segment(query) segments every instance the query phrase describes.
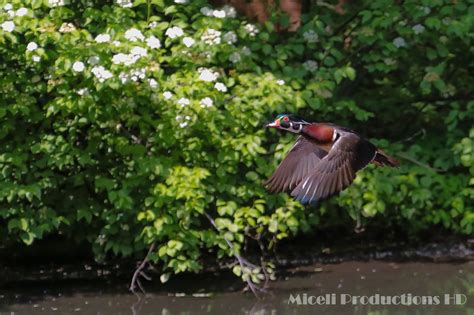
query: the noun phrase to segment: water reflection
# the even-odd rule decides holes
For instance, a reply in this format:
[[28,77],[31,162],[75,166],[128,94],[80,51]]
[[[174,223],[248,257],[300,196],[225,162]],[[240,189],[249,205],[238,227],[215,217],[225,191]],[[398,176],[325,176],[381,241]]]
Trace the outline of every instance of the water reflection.
[[[170,286],[164,288],[156,282],[148,283],[149,294],[139,297],[127,292],[127,283],[118,283],[62,282],[12,283],[0,291],[0,312],[31,313],[76,313],[99,314],[161,314],[165,315],[186,314],[304,314],[322,313],[327,314],[449,314],[474,314],[474,261],[457,264],[447,263],[401,263],[379,262],[349,262],[327,265],[313,265],[291,269],[279,274],[279,280],[271,283],[270,292],[263,300],[257,300],[250,294],[241,293],[241,284],[231,277],[203,277],[197,276],[174,278]],[[445,294],[465,294],[468,300],[465,305],[456,306],[452,305],[382,305],[340,304],[341,293],[353,296],[371,296],[377,294],[385,296],[396,296],[406,294],[414,296],[440,296],[442,300]],[[290,295],[321,296],[334,293],[337,301],[336,305],[296,305],[288,303]]]

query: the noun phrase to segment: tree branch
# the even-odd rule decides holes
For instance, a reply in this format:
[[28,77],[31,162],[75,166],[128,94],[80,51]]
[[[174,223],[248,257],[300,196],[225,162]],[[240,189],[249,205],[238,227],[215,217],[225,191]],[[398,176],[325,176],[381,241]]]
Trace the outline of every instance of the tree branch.
[[143,294],[147,294],[140,282],[140,277],[142,277],[146,279],[147,280],[151,280],[151,277],[147,276],[144,272],[143,270],[146,266],[149,261],[149,257],[154,250],[156,245],[152,243],[144,259],[135,271],[133,275],[129,289],[129,290],[135,294],[136,294],[136,290],[137,286],[139,287]]
[[395,155],[401,158],[409,161],[417,165],[425,168],[434,172],[438,173],[442,173],[446,172],[444,170],[432,167],[429,165],[421,162],[409,156],[404,154],[399,153]]

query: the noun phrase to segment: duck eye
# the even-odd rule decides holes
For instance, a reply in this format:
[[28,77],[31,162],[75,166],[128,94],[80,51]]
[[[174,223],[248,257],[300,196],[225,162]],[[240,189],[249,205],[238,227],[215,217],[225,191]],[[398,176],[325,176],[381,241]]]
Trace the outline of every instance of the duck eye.
[[290,121],[288,120],[290,119],[286,116],[282,119],[286,122]]

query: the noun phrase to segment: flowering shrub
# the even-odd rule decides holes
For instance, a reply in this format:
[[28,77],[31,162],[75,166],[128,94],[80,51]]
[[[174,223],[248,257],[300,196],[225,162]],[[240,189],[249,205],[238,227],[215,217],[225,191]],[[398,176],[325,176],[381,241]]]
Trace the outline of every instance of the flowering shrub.
[[[250,235],[262,235],[264,244],[318,228],[320,221],[352,227],[351,217],[370,223],[369,217],[378,216],[387,224],[412,233],[441,228],[466,235],[473,232],[474,158],[472,79],[469,75],[473,8],[461,1],[418,1],[387,5],[386,1],[363,1],[341,16],[324,7],[314,7],[302,17],[302,27],[294,34],[277,33],[273,25],[289,23],[287,17],[276,14],[265,25],[255,25],[238,17],[233,7],[212,8],[205,1],[119,0],[102,5],[87,1],[48,0],[1,1],[0,17],[0,102],[0,159],[1,243],[7,244],[19,241],[29,244],[48,235],[62,235],[73,240],[90,242],[99,259],[106,253],[126,256],[141,252],[154,241],[159,248],[151,257],[168,272],[199,271],[201,253],[209,251],[219,258],[233,254],[225,242],[228,238],[239,251]],[[354,128],[403,161],[401,168],[393,170],[368,167],[341,196],[312,208],[305,208],[284,194],[271,195],[261,186],[296,139],[290,135],[280,135],[262,128],[264,122],[283,112],[298,113],[309,120],[330,121]],[[213,216],[220,233],[208,223],[203,211]]]

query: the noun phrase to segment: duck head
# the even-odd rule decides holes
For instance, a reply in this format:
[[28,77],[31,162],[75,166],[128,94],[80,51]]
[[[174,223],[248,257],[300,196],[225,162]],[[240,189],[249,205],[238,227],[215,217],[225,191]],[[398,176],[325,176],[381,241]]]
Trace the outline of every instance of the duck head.
[[302,119],[292,115],[285,114],[281,114],[277,116],[277,117],[273,122],[269,123],[264,127],[269,128],[274,128],[283,130],[295,133],[301,133],[302,130],[305,125],[311,124],[307,122]]

